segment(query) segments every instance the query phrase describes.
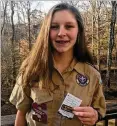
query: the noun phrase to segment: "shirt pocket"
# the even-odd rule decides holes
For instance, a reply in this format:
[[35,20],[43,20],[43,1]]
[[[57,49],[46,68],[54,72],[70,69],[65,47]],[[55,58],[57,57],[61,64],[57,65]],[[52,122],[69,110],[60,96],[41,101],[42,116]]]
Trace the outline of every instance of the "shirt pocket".
[[48,115],[51,115],[49,114],[51,109],[52,109],[53,97],[53,95],[48,93],[45,89],[41,89],[41,90],[38,88],[32,88],[31,91],[31,97],[33,101],[32,106],[32,111],[31,116],[32,120],[41,125],[42,124],[47,124],[48,120]]
[[50,95],[45,89],[40,90],[39,88],[35,88],[31,89],[31,98],[33,99],[33,103],[37,103],[38,105],[42,105],[43,107],[43,103],[45,107],[46,105],[47,113],[49,114],[52,108],[53,100],[53,94]]
[[32,89],[31,90],[31,97],[33,101],[39,104],[46,103],[53,100],[53,95],[48,93],[45,89],[41,89],[41,90],[38,88],[34,88]]

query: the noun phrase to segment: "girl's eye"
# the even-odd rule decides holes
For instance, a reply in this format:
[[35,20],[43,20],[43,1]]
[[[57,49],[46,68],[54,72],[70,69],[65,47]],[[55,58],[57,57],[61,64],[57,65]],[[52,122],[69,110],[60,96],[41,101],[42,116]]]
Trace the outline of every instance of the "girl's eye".
[[51,29],[59,29],[59,26],[57,25],[53,25],[52,27],[51,25]]
[[66,29],[70,29],[75,27],[72,25],[66,25],[66,27],[65,25]]

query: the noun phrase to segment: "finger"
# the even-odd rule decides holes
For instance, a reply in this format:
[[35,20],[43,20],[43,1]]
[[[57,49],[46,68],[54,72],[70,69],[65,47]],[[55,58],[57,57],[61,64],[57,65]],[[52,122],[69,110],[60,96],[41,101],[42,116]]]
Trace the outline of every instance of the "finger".
[[84,121],[80,121],[85,125],[92,125],[92,123],[90,122]]
[[87,111],[91,111],[91,107],[74,107],[73,110],[76,111],[83,112]]
[[92,119],[88,118],[84,118],[78,117],[80,121],[84,124],[89,125],[94,125],[95,123]]
[[94,125],[96,121],[95,120],[95,119],[90,117],[90,118],[79,117],[78,115],[79,120],[84,124],[89,125]]
[[91,118],[78,117],[79,119],[80,120],[84,122],[90,122],[91,120]]
[[74,114],[79,117],[90,118],[94,116],[92,113],[88,112],[81,112],[73,111]]

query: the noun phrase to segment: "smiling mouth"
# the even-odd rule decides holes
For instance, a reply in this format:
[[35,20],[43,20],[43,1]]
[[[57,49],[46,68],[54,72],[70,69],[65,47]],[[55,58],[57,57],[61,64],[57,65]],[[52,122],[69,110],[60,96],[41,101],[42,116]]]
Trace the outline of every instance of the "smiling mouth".
[[67,40],[57,40],[56,43],[65,44],[65,43],[69,43],[69,41]]

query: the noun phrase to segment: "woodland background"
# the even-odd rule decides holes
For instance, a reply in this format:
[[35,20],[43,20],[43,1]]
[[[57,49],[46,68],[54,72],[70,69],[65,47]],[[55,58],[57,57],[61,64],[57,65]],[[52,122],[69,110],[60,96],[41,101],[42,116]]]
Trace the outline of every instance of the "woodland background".
[[[12,114],[16,113],[15,107],[9,103],[9,98],[12,90],[14,86],[16,77],[20,66],[22,62],[28,54],[36,40],[38,34],[44,17],[47,13],[42,10],[43,6],[42,1],[4,1],[2,0],[1,3],[1,57],[1,99],[1,114],[4,115]],[[103,82],[104,88],[104,93],[107,101],[110,100],[117,100],[116,95],[117,97],[117,2],[115,1],[88,0],[84,1],[69,1],[69,3],[73,5],[79,9],[82,15],[84,22],[86,34],[86,39],[88,48],[92,53],[95,63],[99,70],[101,74]],[[34,8],[33,4],[37,5]],[[57,1],[60,2],[66,2],[64,1]],[[52,2],[54,1],[49,1]]]

